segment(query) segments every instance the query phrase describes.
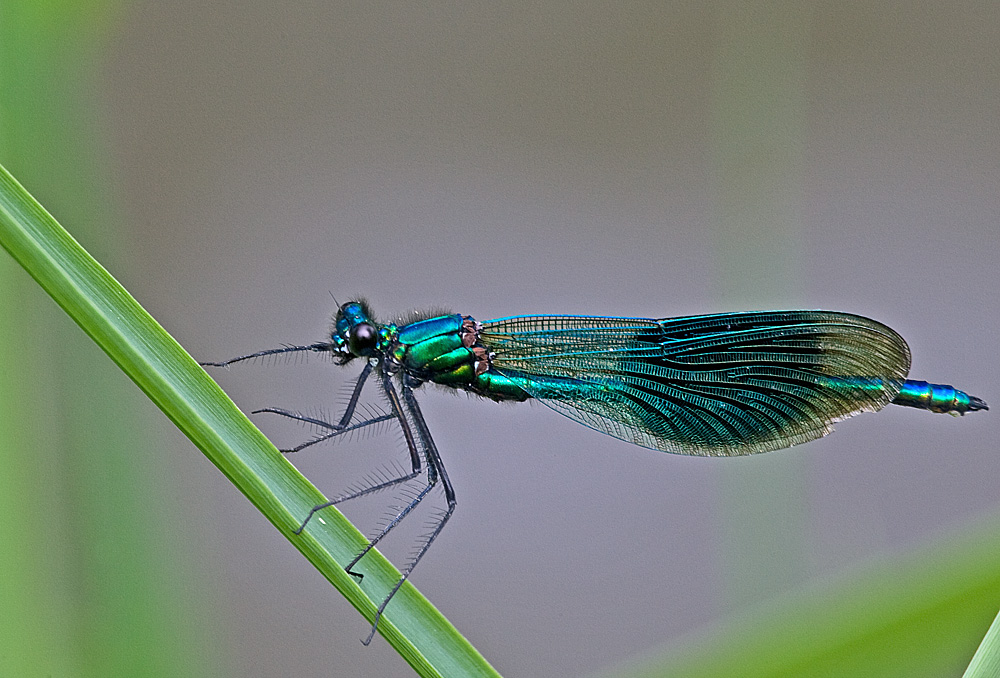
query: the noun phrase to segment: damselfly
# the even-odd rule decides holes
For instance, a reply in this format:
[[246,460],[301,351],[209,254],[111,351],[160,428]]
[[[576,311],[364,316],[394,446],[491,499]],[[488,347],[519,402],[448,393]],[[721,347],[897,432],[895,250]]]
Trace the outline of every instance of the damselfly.
[[[364,363],[342,417],[335,423],[277,408],[258,409],[321,427],[326,433],[294,450],[393,419],[399,423],[409,452],[410,469],[314,507],[296,532],[300,534],[318,510],[421,478],[420,489],[345,568],[353,577],[364,577],[353,568],[440,483],[447,505],[378,609],[365,644],[370,642],[387,605],[446,524],[456,508],[455,493],[413,391],[427,381],[499,401],[539,400],[558,412],[600,432],[645,447],[678,454],[712,456],[748,455],[787,447],[827,435],[834,422],[864,411],[878,411],[889,403],[956,415],[989,408],[982,400],[950,386],[907,380],[911,352],[899,334],[877,321],[846,313],[804,310],[731,313],[662,319],[568,316],[517,316],[482,322],[465,315],[416,315],[395,323],[379,323],[364,300],[340,305],[328,342],[266,350],[207,365],[219,367],[259,357],[296,352],[328,353],[342,366],[360,358]],[[363,387],[373,377],[388,403],[387,413],[355,417]]]

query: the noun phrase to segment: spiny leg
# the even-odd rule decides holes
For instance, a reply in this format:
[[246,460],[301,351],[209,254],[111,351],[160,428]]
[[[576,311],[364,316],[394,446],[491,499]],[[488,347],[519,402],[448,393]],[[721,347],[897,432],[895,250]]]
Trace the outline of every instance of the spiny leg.
[[412,480],[422,472],[422,466],[419,454],[415,454],[414,447],[410,443],[412,436],[409,431],[388,377],[383,375],[383,389],[389,384],[388,398],[394,412],[370,418],[352,425],[348,425],[355,412],[363,387],[373,368],[372,363],[366,363],[357,380],[343,415],[336,425],[314,417],[310,417],[279,408],[263,408],[252,413],[271,413],[295,420],[316,425],[330,430],[331,432],[293,448],[280,450],[284,453],[297,452],[309,446],[376,424],[394,419],[399,420],[407,438],[411,459],[411,471],[407,473],[338,497],[313,507],[294,533],[300,535],[314,515],[325,508],[360,497]]
[[346,427],[352,418],[364,385],[373,368],[371,362],[366,362],[365,366],[359,376],[351,395],[344,413],[337,427],[342,429]]
[[[251,414],[264,413],[271,413],[328,429],[334,432],[305,443],[290,450],[281,450],[285,453],[298,451],[329,439],[339,434],[391,419],[393,415],[374,417],[352,426],[347,426],[354,415],[364,385],[373,368],[372,363],[366,363],[356,382],[344,412],[338,424],[332,424],[317,418],[309,417],[280,408],[271,407],[254,410]],[[226,367],[235,363],[262,357],[298,352],[331,352],[334,345],[327,343],[298,346],[293,345],[275,349],[269,349],[218,362],[209,361],[199,362],[201,366]]]
[[266,407],[251,411],[251,414],[268,413],[276,414],[296,421],[314,425],[318,427],[333,431],[341,430],[337,426],[322,419],[311,417],[282,408],[272,407]]
[[[270,407],[254,410],[251,414],[264,413],[271,413],[318,426],[331,430],[333,433],[320,437],[291,449],[281,451],[286,453],[298,451],[307,447],[329,439],[340,433],[361,428],[368,425],[391,419],[393,415],[372,418],[350,427],[348,425],[354,414],[364,386],[373,368],[370,363],[366,363],[357,380],[339,423],[333,424],[313,417],[309,417],[280,408]],[[224,365],[231,361],[219,364]],[[266,354],[270,352],[262,352]]]
[[[422,470],[418,468],[406,474],[362,489],[355,492],[337,497],[322,504],[313,507],[300,526],[293,532],[300,535],[309,522],[316,513],[326,508],[357,498],[412,480],[421,474]],[[350,568],[374,546],[375,542],[382,538],[390,528],[386,528],[371,542],[365,548],[345,569],[353,576],[363,579],[363,574],[351,572]],[[398,522],[398,518],[394,522]]]
[[[383,373],[381,385],[388,400],[394,415],[400,423],[411,459],[411,473],[404,479],[411,479],[421,472],[422,466],[420,451],[403,409],[403,405],[399,398],[388,374]],[[352,572],[351,568],[365,555],[390,531],[420,502],[437,480],[434,468],[429,468],[428,477],[428,485],[382,529],[350,563],[344,569],[353,576],[363,579],[363,574]],[[397,482],[403,482],[402,478]],[[374,491],[374,489],[365,492]],[[353,496],[362,496],[358,494]]]
[[[438,519],[436,524],[407,566],[403,569],[399,580],[377,608],[371,631],[366,639],[361,641],[368,646],[376,633],[378,624],[386,607],[441,532],[453,513],[457,504],[454,491],[440,456],[409,383],[405,376],[402,391],[403,400],[400,406],[405,409],[414,423],[428,463],[428,475],[427,484],[368,545],[346,568],[348,573],[361,578],[362,574],[353,572],[351,568],[379,541],[423,500],[440,479],[447,503],[447,509]],[[397,401],[390,382],[386,379],[384,385],[394,405]],[[408,445],[412,439],[412,434],[407,434]],[[409,428],[404,426],[404,431]]]
[[283,449],[279,450],[285,454],[297,452],[308,447],[324,442],[341,435],[359,430],[369,426],[397,418],[395,414],[384,414],[370,418],[349,426],[343,427],[322,420],[279,408],[269,407],[252,411],[252,414],[267,413],[276,414],[294,420],[318,426],[332,431],[300,444],[292,448]]
[[[409,473],[377,483],[348,494],[339,496],[321,504],[314,506],[298,528],[294,531],[295,535],[301,534],[314,515],[323,509],[409,481],[416,477],[423,471],[418,467],[412,469]],[[292,453],[314,444],[382,422],[397,418],[396,414],[386,414],[340,429],[290,449],[282,449],[282,453]],[[296,420],[319,424],[331,428],[335,426],[331,424],[274,408],[266,408],[255,412],[269,412],[282,415]]]
[[[387,374],[381,374],[382,387],[393,413],[385,416],[399,421],[410,457],[410,472],[397,478],[391,478],[383,482],[331,500],[313,507],[309,514],[295,533],[300,534],[315,514],[325,508],[412,480],[423,472],[423,463],[420,458],[420,450],[411,430],[398,395],[392,385],[392,378]],[[436,474],[433,480],[428,476],[428,486],[405,507],[344,569],[351,575],[363,579],[364,575],[358,572],[351,572],[351,568],[367,553],[418,504],[437,481]],[[357,425],[333,432],[329,437],[355,430]],[[382,420],[381,416],[358,425],[370,425]],[[355,388],[355,397],[360,393],[360,389]]]
[[270,349],[257,352],[218,362],[208,361],[198,363],[202,366],[221,367],[227,367],[232,364],[256,358],[295,352],[318,352],[325,353],[333,351],[333,345],[329,343],[317,343],[317,344],[298,346],[292,345],[274,349]]

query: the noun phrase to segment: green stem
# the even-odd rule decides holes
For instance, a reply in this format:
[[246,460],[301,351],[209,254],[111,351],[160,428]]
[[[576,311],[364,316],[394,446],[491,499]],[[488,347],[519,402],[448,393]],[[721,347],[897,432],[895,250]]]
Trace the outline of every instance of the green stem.
[[[95,261],[5,169],[0,166],[0,243],[69,315],[139,387],[237,487],[369,621],[373,619],[378,602],[398,579],[398,571],[375,550],[367,556],[363,590],[343,568],[365,544],[365,538],[334,508],[324,514],[324,520],[297,537],[293,532],[310,509],[324,498],[267,440],[184,350],[99,263]],[[498,676],[494,669],[409,582],[398,593],[378,626],[381,634],[421,676]]]

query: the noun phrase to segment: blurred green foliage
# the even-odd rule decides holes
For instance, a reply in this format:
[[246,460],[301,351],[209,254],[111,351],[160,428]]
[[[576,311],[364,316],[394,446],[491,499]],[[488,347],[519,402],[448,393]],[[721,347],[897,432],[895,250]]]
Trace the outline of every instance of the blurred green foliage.
[[[9,257],[0,257],[0,351],[5,357],[0,374],[0,510],[0,602],[0,676],[103,676],[220,675],[226,648],[215,648],[209,628],[213,619],[198,613],[203,592],[191,582],[185,548],[169,527],[171,479],[156,475],[157,440],[148,433],[147,407],[138,406],[136,390]],[[81,227],[76,236],[104,254],[110,264],[123,265],[123,240],[104,170],[108,161],[97,123],[103,48],[125,9],[119,1],[91,2],[8,0],[0,4],[0,161],[32,185],[52,210]]]

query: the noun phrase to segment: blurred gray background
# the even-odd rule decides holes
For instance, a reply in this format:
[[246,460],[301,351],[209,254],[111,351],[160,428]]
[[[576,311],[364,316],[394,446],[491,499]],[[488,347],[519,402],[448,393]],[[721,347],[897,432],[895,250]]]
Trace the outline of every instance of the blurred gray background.
[[[116,276],[197,359],[209,359],[324,338],[335,303],[363,293],[384,318],[415,308],[442,307],[483,319],[525,313],[667,316],[761,308],[827,308],[869,315],[897,329],[912,346],[914,378],[950,383],[1000,405],[997,364],[1000,190],[1000,6],[995,3],[500,3],[195,2],[168,0],[128,7],[111,39],[100,93],[112,176],[129,229],[123,260],[108,262]],[[538,406],[503,406],[426,389],[421,402],[458,494],[459,510],[412,580],[505,676],[578,676],[672,641],[728,613],[889,552],[905,550],[997,510],[1000,499],[995,413],[957,419],[895,408],[840,423],[834,435],[806,446],[749,459],[709,460],[663,455],[604,437]],[[368,625],[191,445],[146,402],[165,486],[175,495],[174,529],[192,553],[189,577],[208,581],[221,646],[230,646],[238,675],[412,675],[383,640],[361,647]],[[266,405],[335,411],[343,384],[358,372],[314,359],[307,364],[247,365],[214,375],[245,411]],[[325,493],[336,493],[400,446],[391,435],[292,459]],[[278,446],[297,442],[309,432],[259,418]],[[377,501],[344,510],[369,530],[382,513]],[[416,532],[403,532],[386,553],[400,564]]]

